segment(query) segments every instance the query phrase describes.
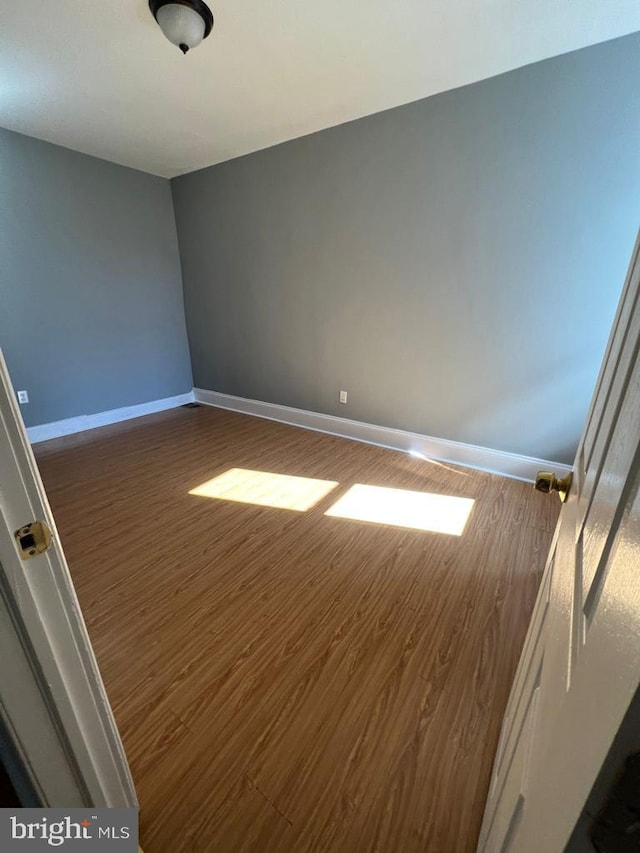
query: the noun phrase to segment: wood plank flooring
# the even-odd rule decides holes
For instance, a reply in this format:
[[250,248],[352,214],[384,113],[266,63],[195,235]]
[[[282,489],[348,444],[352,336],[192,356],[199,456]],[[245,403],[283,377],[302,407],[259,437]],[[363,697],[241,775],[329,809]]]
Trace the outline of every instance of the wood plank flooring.
[[[91,637],[130,762],[141,805],[141,841],[146,853],[255,851],[261,853],[469,853],[474,850],[500,724],[560,504],[524,484],[220,410],[183,408],[36,446],[36,453]],[[327,509],[356,483],[470,498],[476,502],[461,537],[324,516]],[[309,511],[299,512],[190,495],[190,490],[233,468],[337,481],[339,485]]]

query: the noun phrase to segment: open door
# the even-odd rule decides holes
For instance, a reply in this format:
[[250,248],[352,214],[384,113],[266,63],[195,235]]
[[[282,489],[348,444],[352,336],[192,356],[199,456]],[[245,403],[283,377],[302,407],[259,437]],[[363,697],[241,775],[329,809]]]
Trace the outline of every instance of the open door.
[[116,725],[103,687],[48,502],[17,405],[4,360],[0,352],[0,650],[0,754],[23,806],[74,808],[87,806],[128,808],[137,806],[134,788]]
[[494,766],[478,850],[488,853],[563,853],[640,683],[640,237],[634,254],[587,421],[576,456],[572,481],[561,513],[506,712]]

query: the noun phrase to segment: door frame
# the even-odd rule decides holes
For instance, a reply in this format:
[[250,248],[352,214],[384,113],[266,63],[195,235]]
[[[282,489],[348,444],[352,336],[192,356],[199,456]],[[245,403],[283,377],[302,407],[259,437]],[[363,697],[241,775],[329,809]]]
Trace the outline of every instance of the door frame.
[[[588,823],[594,819],[584,811],[603,796],[614,772],[608,762],[621,762],[626,746],[639,740],[621,734],[639,692],[634,641],[637,632],[628,613],[639,613],[632,594],[624,600],[628,618],[623,631],[603,625],[595,612],[588,627],[585,606],[605,559],[597,596],[606,595],[609,560],[618,560],[616,577],[620,580],[624,565],[635,567],[635,561],[621,555],[625,542],[620,531],[634,532],[627,545],[638,544],[638,525],[630,514],[637,497],[637,412],[626,404],[640,399],[637,392],[640,302],[640,235],[639,231],[573,466],[573,479],[567,501],[563,503],[503,720],[489,787],[477,850],[536,849],[551,850],[549,826],[553,826],[553,851],[585,840]],[[597,559],[598,567],[584,590],[582,528],[617,435],[619,449],[625,446],[625,470],[616,472],[617,489],[609,500],[616,513],[602,526],[603,547]],[[592,666],[598,660],[595,648],[599,648],[599,675],[595,681],[580,664],[589,653]],[[559,743],[582,760],[567,770]],[[529,818],[532,800],[537,812]],[[551,815],[551,805],[562,805]],[[639,706],[632,710],[638,720]],[[593,740],[585,744],[587,732]],[[627,592],[636,586],[628,583]]]
[[[0,656],[0,718],[26,778],[42,807],[138,807],[135,791],[125,754],[92,649],[55,524],[12,387],[5,360],[0,349],[0,634],[3,652]],[[46,551],[27,560],[22,559],[14,532],[31,521],[44,521],[52,533],[52,544]]]

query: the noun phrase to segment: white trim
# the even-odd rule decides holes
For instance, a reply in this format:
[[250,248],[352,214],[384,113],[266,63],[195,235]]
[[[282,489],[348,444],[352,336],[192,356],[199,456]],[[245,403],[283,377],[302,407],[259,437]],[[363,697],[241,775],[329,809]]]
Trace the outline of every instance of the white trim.
[[115,423],[174,408],[194,401],[194,395],[192,391],[184,394],[140,404],[88,415],[84,415],[34,426],[27,428],[27,434],[32,444]]
[[533,483],[538,469],[553,470],[559,477],[569,472],[571,467],[563,464],[419,434],[406,431],[280,405],[253,400],[194,387],[194,397],[197,402],[216,407],[230,410],[392,449],[419,454],[427,458]]
[[[54,519],[19,412],[16,396],[0,349],[0,567],[1,629],[16,632],[0,657],[0,711],[14,746],[44,806],[136,807],[136,795],[124,751],[89,640]],[[13,533],[31,519],[46,522],[53,536],[49,549],[23,563]]]

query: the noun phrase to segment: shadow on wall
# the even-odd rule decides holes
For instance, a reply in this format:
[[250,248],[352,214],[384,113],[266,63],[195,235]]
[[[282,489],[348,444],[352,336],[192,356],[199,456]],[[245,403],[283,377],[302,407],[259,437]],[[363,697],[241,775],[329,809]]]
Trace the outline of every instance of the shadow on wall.
[[[172,181],[184,279],[185,303],[195,382],[197,387],[539,458],[571,463],[584,421],[637,231],[640,193],[640,116],[636,81],[640,76],[640,32],[542,62],[279,145]],[[338,389],[349,390],[348,408],[338,404]]]
[[[482,435],[488,433],[497,422],[507,424],[515,436],[527,432],[531,421],[538,423],[537,434],[539,450],[534,447],[530,455],[572,465],[577,448],[577,436],[581,435],[588,411],[588,404],[595,390],[594,380],[594,365],[595,361],[593,352],[585,349],[572,355],[571,359],[564,359],[545,365],[544,370],[536,375],[532,375],[526,385],[513,388],[510,396],[501,395],[490,399],[484,394],[468,398],[468,407],[458,414],[475,434]],[[563,421],[553,416],[566,409],[567,401],[576,407],[576,400],[585,401],[581,419],[575,411],[572,417]]]

